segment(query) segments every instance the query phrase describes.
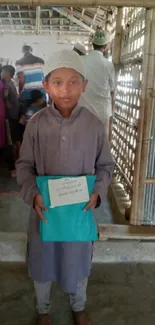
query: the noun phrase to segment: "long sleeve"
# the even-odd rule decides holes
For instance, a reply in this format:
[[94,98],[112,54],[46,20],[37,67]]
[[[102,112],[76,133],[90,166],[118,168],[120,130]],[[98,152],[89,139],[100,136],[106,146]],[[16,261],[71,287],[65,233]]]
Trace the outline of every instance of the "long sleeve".
[[95,169],[96,176],[97,178],[95,184],[95,190],[99,195],[101,199],[101,203],[106,198],[108,187],[111,181],[113,171],[115,164],[114,160],[111,153],[109,145],[109,142],[105,134],[104,130],[99,133],[98,142],[98,146],[96,162]]
[[34,143],[33,134],[33,125],[31,125],[31,121],[30,123],[26,128],[22,145],[21,147],[19,160],[18,160],[16,165],[17,171],[17,180],[19,184],[21,189],[20,193],[25,202],[31,206],[33,206],[33,204],[34,196],[39,192],[37,188],[36,181],[35,161],[34,158],[33,141]]
[[113,92],[115,90],[116,86],[115,74],[115,70],[114,66],[112,62],[108,62],[112,64],[109,65],[109,70],[108,68],[109,72],[109,79],[110,91]]

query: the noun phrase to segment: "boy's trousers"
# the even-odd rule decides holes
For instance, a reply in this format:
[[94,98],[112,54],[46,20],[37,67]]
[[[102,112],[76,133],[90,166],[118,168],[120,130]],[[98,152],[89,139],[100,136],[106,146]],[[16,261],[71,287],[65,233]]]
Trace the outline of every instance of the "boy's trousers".
[[[51,282],[40,283],[36,281],[34,281],[34,286],[36,295],[37,303],[37,309],[39,314],[47,314],[50,312],[51,306],[50,300],[51,286]],[[87,287],[88,279],[84,279],[78,283],[77,290],[76,294],[71,294],[69,295],[70,299],[70,303],[73,311],[78,312],[78,311],[82,311],[85,309],[85,305],[87,297],[86,291],[87,293]]]

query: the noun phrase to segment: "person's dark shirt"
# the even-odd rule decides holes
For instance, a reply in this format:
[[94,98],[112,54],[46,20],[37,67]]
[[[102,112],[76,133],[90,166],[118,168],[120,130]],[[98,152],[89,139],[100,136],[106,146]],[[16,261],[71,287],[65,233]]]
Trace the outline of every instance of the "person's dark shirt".
[[46,96],[45,91],[43,87],[44,73],[43,66],[44,68],[44,60],[30,53],[26,54],[24,57],[17,61],[16,62],[16,69],[17,67],[16,74],[18,75],[23,74],[22,87],[21,95],[22,100],[27,100],[31,99],[31,91],[34,89],[38,89],[42,92],[44,96]]
[[12,80],[9,81],[5,82],[4,83],[4,90],[5,108],[5,112],[6,118],[11,119],[18,119],[19,117],[19,105],[17,91],[15,86]]
[[44,65],[45,63],[43,59],[33,55],[32,53],[27,53],[29,54],[24,55],[21,59],[16,61],[16,66],[19,66],[22,65],[20,66],[39,63]]

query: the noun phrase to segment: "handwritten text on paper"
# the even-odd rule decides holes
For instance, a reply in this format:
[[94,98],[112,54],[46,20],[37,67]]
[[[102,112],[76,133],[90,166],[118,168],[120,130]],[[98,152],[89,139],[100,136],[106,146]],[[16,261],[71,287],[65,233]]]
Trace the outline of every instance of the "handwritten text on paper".
[[80,203],[89,201],[89,196],[87,183],[85,175],[80,177],[74,178],[65,178],[49,180],[48,182],[49,192],[51,204],[52,207],[61,206]]

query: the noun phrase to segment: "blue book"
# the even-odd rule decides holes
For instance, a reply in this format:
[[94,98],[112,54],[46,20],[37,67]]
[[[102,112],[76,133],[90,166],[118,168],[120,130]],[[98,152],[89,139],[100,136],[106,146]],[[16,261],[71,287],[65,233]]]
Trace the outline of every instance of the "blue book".
[[[49,188],[50,180],[66,179],[67,176],[37,176],[36,180],[39,191],[42,196],[44,204],[48,210],[47,212],[43,211],[43,214],[47,220],[47,224],[40,219],[40,237],[41,241],[50,242],[81,242],[94,241],[98,240],[98,235],[97,226],[94,219],[93,214],[91,209],[85,212],[83,210],[89,200],[85,201],[85,197],[83,202],[71,204],[65,204],[58,206],[54,206]],[[94,184],[97,177],[93,175],[85,176],[87,184],[89,196],[93,193],[94,189]],[[71,179],[76,177],[67,177]],[[66,194],[63,190],[64,196]],[[52,181],[50,185],[52,186]]]

